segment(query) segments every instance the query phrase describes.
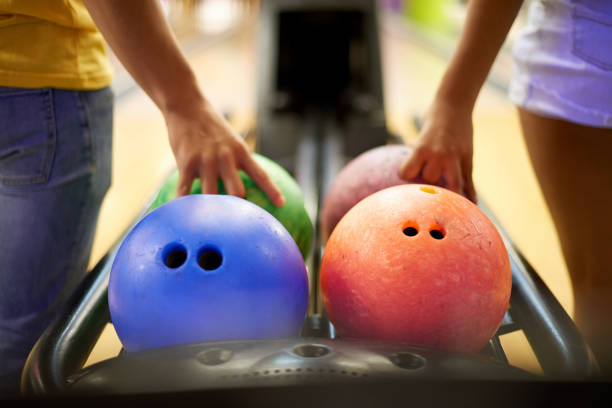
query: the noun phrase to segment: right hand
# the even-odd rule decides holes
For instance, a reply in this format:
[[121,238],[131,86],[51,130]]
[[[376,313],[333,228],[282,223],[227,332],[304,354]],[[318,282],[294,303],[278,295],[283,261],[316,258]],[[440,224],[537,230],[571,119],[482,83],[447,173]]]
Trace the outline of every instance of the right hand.
[[217,183],[220,177],[228,194],[245,198],[245,189],[238,172],[244,170],[264,192],[273,204],[280,207],[284,205],[285,199],[282,193],[272,181],[266,172],[259,166],[250,153],[246,144],[242,139],[216,111],[210,104],[204,103],[185,106],[165,115],[169,136],[169,140],[176,160],[179,173],[179,181],[177,187],[177,197],[189,194],[194,178],[200,178],[202,183],[202,193],[209,194],[218,194]]
[[472,178],[473,130],[471,115],[471,110],[464,110],[441,103],[434,103],[430,108],[424,118],[423,125],[412,156],[406,160],[400,169],[399,176],[404,179],[409,181],[420,176],[429,184],[443,184],[441,179],[443,176],[445,186],[452,191],[462,194],[475,203],[478,202]]

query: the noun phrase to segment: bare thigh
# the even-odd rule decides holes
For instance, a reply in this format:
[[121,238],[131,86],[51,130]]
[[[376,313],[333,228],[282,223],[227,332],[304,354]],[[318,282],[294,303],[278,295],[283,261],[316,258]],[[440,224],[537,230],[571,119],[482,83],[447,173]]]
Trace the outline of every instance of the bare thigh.
[[535,172],[555,225],[573,286],[575,301],[575,319],[596,353],[612,362],[612,185],[612,129],[587,127],[561,120],[542,117],[519,108],[524,137]]
[[524,135],[533,166],[556,227],[572,280],[574,285],[602,283],[612,282],[612,129],[596,128],[584,126],[560,120],[542,117],[521,109],[520,117]]

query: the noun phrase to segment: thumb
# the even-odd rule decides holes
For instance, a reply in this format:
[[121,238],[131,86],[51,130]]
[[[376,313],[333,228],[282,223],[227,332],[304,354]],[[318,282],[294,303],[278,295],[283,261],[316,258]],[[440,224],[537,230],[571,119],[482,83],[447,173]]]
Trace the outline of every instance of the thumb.
[[409,181],[418,177],[424,164],[424,160],[421,154],[416,151],[407,159],[406,159],[400,168],[398,173],[399,177],[405,180]]

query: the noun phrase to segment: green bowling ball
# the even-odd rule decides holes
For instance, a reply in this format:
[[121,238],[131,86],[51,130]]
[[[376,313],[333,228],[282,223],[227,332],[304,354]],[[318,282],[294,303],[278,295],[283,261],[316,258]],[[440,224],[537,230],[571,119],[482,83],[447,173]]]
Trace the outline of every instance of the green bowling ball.
[[[305,207],[302,193],[297,183],[286,170],[272,160],[257,154],[253,154],[254,159],[262,167],[284,195],[286,201],[283,207],[276,207],[246,173],[239,171],[246,193],[246,199],[266,210],[282,223],[294,239],[304,258],[308,253],[312,242],[313,226]],[[179,177],[178,170],[175,170],[163,184],[151,207],[152,210],[176,198],[176,190]],[[201,180],[196,178],[189,194],[201,194]],[[226,194],[222,181],[218,181],[219,194]]]

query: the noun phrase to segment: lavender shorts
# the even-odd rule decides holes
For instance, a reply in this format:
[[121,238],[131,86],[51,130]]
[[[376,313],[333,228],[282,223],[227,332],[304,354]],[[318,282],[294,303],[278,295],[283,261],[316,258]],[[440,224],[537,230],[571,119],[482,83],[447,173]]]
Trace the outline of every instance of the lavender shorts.
[[543,116],[562,119],[589,126],[612,128],[612,0],[537,0],[530,4],[527,23],[514,45],[515,69],[509,88],[509,96],[512,102],[525,109]]

